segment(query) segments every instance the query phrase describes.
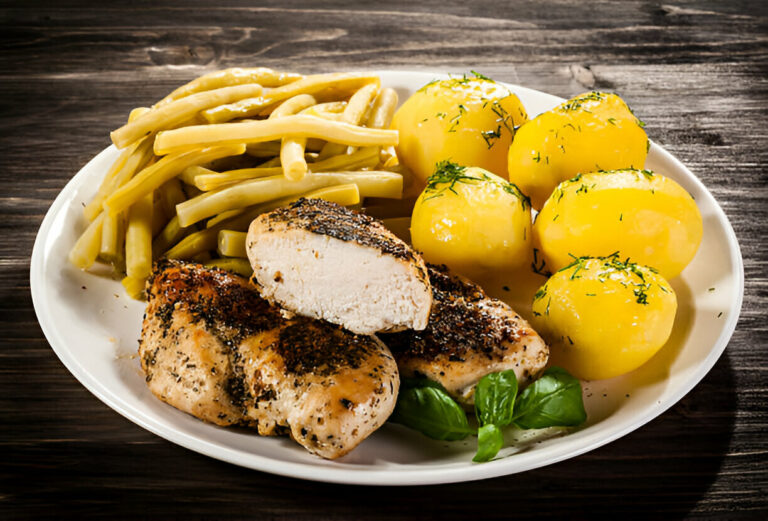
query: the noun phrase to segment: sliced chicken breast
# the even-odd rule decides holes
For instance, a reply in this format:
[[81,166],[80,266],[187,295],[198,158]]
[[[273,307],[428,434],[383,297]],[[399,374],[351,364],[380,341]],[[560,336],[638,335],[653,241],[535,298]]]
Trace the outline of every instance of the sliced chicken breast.
[[183,411],[217,425],[242,425],[256,428],[261,435],[287,434],[312,453],[332,459],[346,454],[386,421],[394,408],[399,386],[397,366],[387,347],[375,337],[356,335],[326,322],[302,317],[285,320],[279,309],[269,304],[241,277],[225,271],[177,261],[166,261],[158,266],[148,285],[148,301],[139,348],[141,362],[149,388],[158,398]]
[[524,384],[544,369],[550,351],[540,336],[510,307],[502,301],[488,297],[482,289],[465,278],[451,275],[446,268],[428,265],[433,294],[433,305],[427,328],[423,331],[407,331],[379,336],[389,346],[396,359],[402,377],[425,377],[442,384],[445,389],[465,407],[474,404],[474,390],[477,383],[485,374],[513,369],[520,384]]
[[251,223],[246,240],[248,257],[254,270],[253,281],[265,298],[296,314],[323,319],[342,326],[355,333],[362,334],[409,329],[422,330],[426,327],[433,298],[424,262],[409,246],[372,218],[334,203],[317,199],[302,199],[297,202],[259,217]]

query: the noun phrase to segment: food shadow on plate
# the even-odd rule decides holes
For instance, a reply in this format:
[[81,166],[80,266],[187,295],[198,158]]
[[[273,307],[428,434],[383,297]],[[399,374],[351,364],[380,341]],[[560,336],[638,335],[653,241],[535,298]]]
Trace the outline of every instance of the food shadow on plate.
[[[699,501],[712,486],[728,452],[734,428],[736,401],[735,380],[728,352],[693,391],[668,412],[640,429],[608,445],[572,459],[523,473],[476,481],[441,485],[381,488],[355,485],[354,494],[349,495],[350,485],[308,482],[289,478],[273,477],[274,486],[291,490],[291,512],[297,513],[316,506],[320,500],[327,512],[341,519],[398,519],[405,515],[427,519],[497,519],[586,518],[594,514],[599,518],[615,513],[627,513],[632,519],[656,516],[681,518],[696,508]],[[383,492],[390,500],[380,502]]]
[[[373,465],[383,463],[408,465],[430,463],[450,464],[460,462],[464,462],[474,454],[476,443],[476,437],[470,436],[460,441],[441,441],[431,439],[416,431],[398,424],[386,423],[353,451],[336,461],[343,464],[360,465]],[[373,445],[367,442],[375,437],[375,451]]]
[[595,425],[613,416],[623,409],[627,408],[626,414],[638,414],[633,408],[652,399],[651,395],[663,396],[667,387],[671,368],[675,366],[674,371],[684,371],[694,358],[681,356],[692,328],[695,312],[692,293],[684,281],[677,279],[672,283],[678,297],[678,310],[670,337],[666,343],[649,361],[630,373],[606,380],[583,381],[582,386],[585,405],[589,417],[585,427]]

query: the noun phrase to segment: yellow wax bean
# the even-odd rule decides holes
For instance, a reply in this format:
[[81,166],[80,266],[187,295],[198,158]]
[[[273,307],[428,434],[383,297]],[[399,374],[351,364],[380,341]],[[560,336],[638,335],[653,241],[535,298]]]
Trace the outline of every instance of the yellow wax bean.
[[[350,99],[341,116],[339,121],[353,125],[359,125],[363,123],[368,114],[372,103],[378,94],[379,88],[378,84],[368,84],[358,90]],[[344,145],[329,142],[322,149],[319,156],[321,159],[340,154],[345,152],[347,147]]]
[[312,115],[326,119],[339,120],[341,117],[347,105],[347,101],[338,101],[334,102],[321,103],[307,108],[301,111],[300,114]]
[[246,231],[253,219],[264,213],[289,204],[303,198],[311,198],[322,199],[346,206],[357,205],[360,201],[360,193],[356,184],[342,184],[269,201],[264,203],[241,209],[223,213],[208,221],[209,227],[217,230],[228,229],[238,231]]
[[398,141],[398,132],[393,130],[371,129],[346,123],[326,120],[314,116],[300,115],[293,115],[279,118],[241,123],[231,123],[190,126],[158,133],[154,143],[154,150],[157,155],[163,155],[195,147],[214,146],[271,141],[281,138],[317,138],[336,143],[355,146],[383,146],[396,145]]
[[216,191],[206,193],[178,205],[177,212],[182,226],[187,226],[206,218],[228,210],[250,206],[286,196],[294,195],[316,189],[335,185],[356,183],[362,197],[400,198],[402,194],[402,176],[391,172],[368,172],[322,172],[307,176],[299,181],[289,181],[283,175],[245,181]]
[[197,175],[218,173],[210,169],[197,165],[185,168],[179,175],[178,179],[186,185],[195,186],[195,179]]
[[239,257],[243,258],[247,257],[245,242],[246,240],[246,232],[230,230],[220,230],[218,234],[217,250],[220,255],[224,257]]
[[216,259],[205,262],[204,265],[208,267],[212,267],[222,269],[236,273],[244,277],[249,278],[253,274],[253,270],[248,260],[244,258],[223,258],[219,259]]
[[164,212],[165,212],[169,219],[175,216],[175,206],[187,199],[187,198],[182,189],[180,181],[177,179],[172,179],[162,185],[160,189],[162,196]]
[[279,155],[281,147],[281,141],[269,141],[267,142],[263,142],[248,144],[246,147],[246,153],[252,157],[261,158],[271,158]]
[[87,269],[92,266],[99,254],[101,245],[101,237],[105,213],[103,212],[92,221],[78,239],[69,254],[69,259],[72,264],[81,269]]
[[258,68],[232,68],[220,70],[203,75],[176,89],[154,106],[160,106],[202,91],[207,91],[224,87],[245,84],[258,84],[268,88],[277,87],[300,80],[303,76],[299,74],[275,71],[267,68],[260,67]]
[[129,115],[128,122],[131,123],[151,110],[150,108],[146,107],[137,107],[132,109]]
[[247,84],[223,88],[197,93],[152,109],[135,120],[112,132],[111,139],[116,146],[122,149],[141,138],[148,136],[160,130],[174,126],[192,117],[197,113],[202,110],[260,94],[263,89],[259,84]]
[[240,209],[231,210],[223,212],[215,216],[210,218],[206,223],[206,228],[211,228],[219,224],[224,221],[231,219],[238,216],[242,214],[248,210],[248,208],[238,208]]
[[123,258],[125,234],[123,213],[111,215],[109,214],[105,215],[102,231],[99,257],[110,263],[117,268]]
[[366,123],[366,126],[370,128],[389,128],[397,106],[398,98],[396,91],[391,88],[383,88],[376,99]]
[[191,231],[191,227],[183,228],[179,225],[178,216],[174,216],[166,225],[163,229],[154,239],[152,244],[153,260],[162,256],[172,247],[178,243]]
[[195,186],[203,191],[210,191],[234,184],[245,180],[279,175],[283,173],[283,167],[257,167],[255,168],[241,169],[222,172],[215,172],[201,173],[195,176],[194,181]]
[[145,296],[145,290],[147,277],[137,277],[125,276],[121,282],[129,297],[138,300],[143,300]]
[[245,145],[231,145],[186,151],[164,157],[154,164],[144,169],[140,172],[127,183],[110,195],[104,203],[104,208],[111,213],[115,213],[125,210],[147,194],[150,193],[169,180],[173,178],[186,168],[193,165],[207,162],[219,158],[242,154],[245,149]]
[[307,76],[300,80],[271,90],[260,96],[242,100],[238,102],[220,106],[202,111],[202,115],[211,123],[220,123],[239,118],[245,118],[259,115],[262,110],[283,100],[302,94],[315,94],[326,91],[331,90],[339,97],[344,97],[345,92],[354,91],[369,83],[380,83],[378,76],[362,73],[332,73]]
[[152,237],[156,236],[165,226],[169,220],[165,213],[164,208],[163,198],[158,189],[153,192],[153,201],[152,224],[151,228],[152,232]]
[[[282,173],[289,179],[293,181],[299,180],[307,173],[308,169],[306,161],[304,157],[306,142],[305,138],[287,137],[282,139],[280,153],[280,160],[282,167]],[[274,118],[282,117],[295,114],[311,106],[316,105],[316,101],[314,97],[308,94],[301,94],[289,99],[279,106],[269,117]]]
[[152,263],[152,229],[153,207],[153,193],[144,196],[131,207],[128,213],[128,219],[125,242],[126,274],[134,278],[144,278],[150,276]]
[[97,193],[91,201],[84,207],[84,214],[87,220],[92,221],[103,209],[103,203],[112,193],[124,184],[138,171],[146,166],[153,156],[151,140],[145,140],[127,149],[122,153],[126,154],[125,160],[118,159],[119,167],[113,172],[110,171],[104,179]]
[[200,254],[216,248],[217,246],[218,229],[211,228],[189,234],[164,254],[166,257],[174,259],[191,259]]

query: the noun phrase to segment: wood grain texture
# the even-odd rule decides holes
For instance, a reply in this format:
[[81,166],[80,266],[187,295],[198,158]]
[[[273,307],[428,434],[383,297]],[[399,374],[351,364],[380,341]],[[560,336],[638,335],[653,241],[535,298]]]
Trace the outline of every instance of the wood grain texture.
[[[686,1],[669,3],[604,1],[426,2],[190,2],[182,8],[171,2],[5,2],[0,5],[0,292],[0,445],[0,519],[86,518],[377,519],[465,519],[629,517],[763,519],[768,515],[768,329],[765,322],[768,305],[768,140],[768,6],[763,2]],[[744,255],[746,290],[741,319],[725,354],[699,386],[668,412],[625,438],[580,457],[529,473],[460,485],[383,489],[310,483],[242,469],[191,452],[167,442],[125,420],[86,391],[54,356],[36,321],[29,290],[29,259],[36,231],[50,203],[75,172],[108,144],[108,131],[118,126],[132,107],[153,102],[178,85],[204,72],[235,65],[258,65],[309,72],[379,68],[456,71],[477,70],[493,77],[568,97],[593,87],[619,92],[645,120],[650,136],[686,163],[714,194],[733,224]]]

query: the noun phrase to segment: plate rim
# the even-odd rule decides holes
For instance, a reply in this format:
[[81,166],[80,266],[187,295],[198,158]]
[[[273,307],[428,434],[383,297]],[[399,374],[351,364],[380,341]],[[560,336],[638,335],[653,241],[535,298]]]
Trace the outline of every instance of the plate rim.
[[[651,149],[686,174],[709,201],[725,233],[729,251],[734,260],[736,294],[728,309],[731,313],[707,357],[700,361],[683,385],[657,407],[650,407],[644,414],[614,428],[606,435],[601,429],[588,435],[577,448],[566,444],[562,449],[556,445],[548,449],[551,455],[525,458],[526,454],[517,454],[513,465],[508,457],[485,463],[453,468],[435,466],[425,469],[354,469],[347,466],[336,468],[306,463],[279,460],[252,453],[248,455],[248,461],[243,461],[239,450],[198,438],[181,430],[158,424],[111,392],[85,370],[71,353],[50,319],[52,315],[42,287],[45,263],[44,244],[57,217],[61,215],[89,166],[104,156],[117,153],[114,145],[110,145],[92,158],[66,183],[49,208],[37,232],[30,261],[30,290],[37,320],[51,348],[67,369],[86,389],[112,409],[139,426],[168,441],[206,456],[251,469],[288,477],[340,484],[399,486],[444,484],[478,480],[514,474],[549,465],[578,456],[612,442],[652,421],[681,400],[706,376],[724,352],[735,330],[742,308],[744,292],[744,271],[742,253],[732,224],[716,199],[699,178],[666,149],[651,140]],[[440,77],[449,74],[444,72],[396,70],[376,70],[377,75],[386,76],[399,75]],[[564,99],[545,92],[505,82],[499,82],[517,90]]]

